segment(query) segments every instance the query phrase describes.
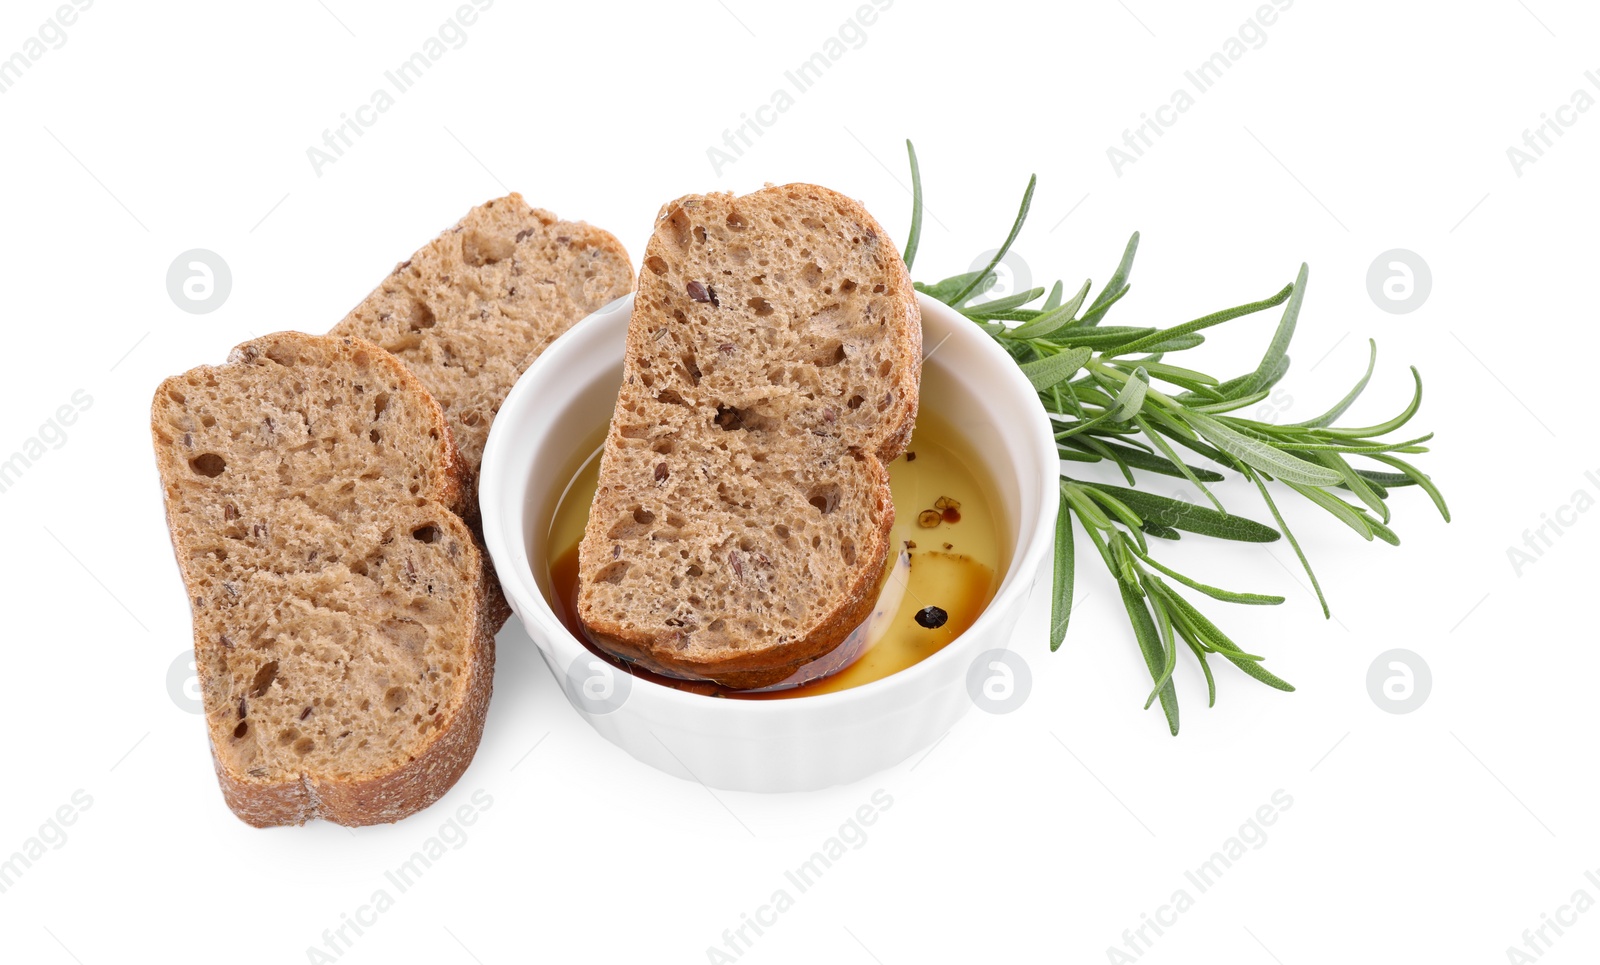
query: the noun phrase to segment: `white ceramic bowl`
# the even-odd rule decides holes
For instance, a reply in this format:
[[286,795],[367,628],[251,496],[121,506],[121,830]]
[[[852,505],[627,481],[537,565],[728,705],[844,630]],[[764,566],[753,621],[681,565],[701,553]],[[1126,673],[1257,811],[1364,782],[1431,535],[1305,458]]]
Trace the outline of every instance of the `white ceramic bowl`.
[[1015,363],[980,329],[943,304],[919,294],[925,354],[920,406],[959,433],[971,455],[982,461],[997,490],[996,523],[1002,532],[1004,576],[993,600],[971,628],[936,654],[896,674],[850,690],[786,700],[738,700],[703,696],[627,675],[596,657],[571,635],[551,608],[547,537],[558,500],[609,420],[618,390],[632,295],[616,300],[557,339],[519,380],[497,415],[487,444],[480,480],[480,501],[487,544],[506,596],[576,709],[605,737],[652,767],[718,788],[758,791],[808,790],[854,781],[895,764],[938,739],[974,704],[968,679],[982,682],[992,674],[968,675],[976,663],[987,669],[996,650],[1005,650],[1036,580],[1048,573],[1057,507],[1058,460],[1049,420]]

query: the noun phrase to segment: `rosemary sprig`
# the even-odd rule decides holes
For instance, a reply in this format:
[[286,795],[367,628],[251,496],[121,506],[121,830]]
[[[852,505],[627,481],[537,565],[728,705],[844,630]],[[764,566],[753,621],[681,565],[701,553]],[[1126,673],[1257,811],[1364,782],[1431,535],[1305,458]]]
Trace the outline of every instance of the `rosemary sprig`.
[[[1055,426],[1062,462],[1112,462],[1132,489],[1061,476],[1049,648],[1059,649],[1069,625],[1076,564],[1074,518],[1116,581],[1135,639],[1153,682],[1145,707],[1159,701],[1172,735],[1179,733],[1179,715],[1173,682],[1180,642],[1201,664],[1212,706],[1217,691],[1207,655],[1217,655],[1254,679],[1285,692],[1295,688],[1262,667],[1262,657],[1244,651],[1173,586],[1177,584],[1219,602],[1278,606],[1285,598],[1224,590],[1191,578],[1155,560],[1146,537],[1175,540],[1183,533],[1250,543],[1287,539],[1308,575],[1326,617],[1331,615],[1325,595],[1298,540],[1289,528],[1273,496],[1293,493],[1316,505],[1364,538],[1398,545],[1387,501],[1390,489],[1415,485],[1424,490],[1447,522],[1450,511],[1435,484],[1402,456],[1423,453],[1432,434],[1397,441],[1388,438],[1409,423],[1420,407],[1423,382],[1413,367],[1414,397],[1400,414],[1377,425],[1351,428],[1334,425],[1368,385],[1377,359],[1373,342],[1366,372],[1346,396],[1318,418],[1282,426],[1234,414],[1265,398],[1289,370],[1289,349],[1305,293],[1309,269],[1302,265],[1294,282],[1268,297],[1163,328],[1101,325],[1106,313],[1126,295],[1140,235],[1132,235],[1108,284],[1086,305],[1090,281],[1066,299],[1063,283],[975,303],[995,285],[998,267],[1023,228],[1038,179],[1031,177],[1008,237],[984,269],[914,286],[978,324],[1020,364]],[[1204,330],[1282,305],[1280,321],[1257,367],[1227,381],[1166,361],[1169,355],[1204,344]],[[1278,528],[1230,513],[1205,483],[1222,481],[1228,471],[1252,481]],[[1134,470],[1184,478],[1211,503],[1209,508],[1139,490]],[[915,149],[907,142],[913,185],[913,218],[903,260],[912,267],[920,238],[923,190]],[[1366,458],[1386,468],[1376,470],[1354,466],[1351,459]],[[1179,450],[1197,456],[1211,467],[1189,464]]]

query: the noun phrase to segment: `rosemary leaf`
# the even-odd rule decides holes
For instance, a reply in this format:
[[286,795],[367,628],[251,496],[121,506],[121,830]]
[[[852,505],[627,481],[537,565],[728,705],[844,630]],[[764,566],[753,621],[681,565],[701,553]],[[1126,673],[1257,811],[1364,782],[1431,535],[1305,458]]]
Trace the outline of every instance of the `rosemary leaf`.
[[1091,304],[1083,319],[1083,324],[1087,326],[1097,326],[1110,307],[1129,290],[1127,282],[1139,243],[1140,235],[1136,230],[1130,237],[1119,263],[1105,287]]
[[[1162,651],[1158,631],[1142,596],[1119,579],[1118,584],[1120,593],[1142,655],[1153,680],[1160,680],[1165,663],[1165,655]],[[1179,731],[1179,716],[1175,688],[1169,677],[1160,689],[1159,698],[1171,735],[1176,736]]]
[[1316,486],[1326,486],[1341,482],[1339,474],[1304,460],[1237,431],[1218,420],[1202,413],[1191,413],[1185,420],[1201,435],[1218,448],[1251,466],[1285,482]]
[[1050,646],[1052,652],[1059,649],[1065,637],[1070,619],[1073,597],[1075,564],[1071,506],[1064,492],[1059,497],[1058,515],[1055,530],[1055,548],[1052,580]]
[[1074,348],[1024,364],[1020,367],[1036,390],[1043,391],[1068,378],[1079,370],[1092,354],[1092,350],[1085,348]]
[[1273,542],[1280,538],[1279,531],[1246,517],[1218,512],[1210,508],[1152,493],[1104,484],[1072,480],[1078,486],[1103,492],[1117,499],[1146,522],[1220,539],[1243,542]]
[[923,212],[923,199],[919,165],[913,143],[908,138],[906,144],[908,152],[911,173],[913,196],[913,212],[903,259],[908,270],[912,268],[919,244]]
[[1187,334],[1210,327],[1281,304],[1292,296],[1295,290],[1291,284],[1267,299],[1219,311],[1180,325],[1159,331],[1142,339],[1117,347],[1112,354],[1123,355],[1133,352],[1150,350],[1150,346],[1156,345],[1170,337]]

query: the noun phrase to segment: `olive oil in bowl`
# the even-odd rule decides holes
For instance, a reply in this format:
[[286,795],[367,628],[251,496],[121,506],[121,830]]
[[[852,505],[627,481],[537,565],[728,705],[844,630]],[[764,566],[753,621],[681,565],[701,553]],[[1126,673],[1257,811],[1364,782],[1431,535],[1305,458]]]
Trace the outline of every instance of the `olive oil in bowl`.
[[908,451],[889,465],[896,519],[891,535],[891,550],[874,615],[835,650],[800,669],[786,681],[758,690],[736,690],[709,682],[674,679],[633,667],[590,644],[577,619],[578,551],[596,488],[600,443],[566,487],[553,517],[547,543],[552,609],[576,638],[597,655],[637,676],[672,687],[715,696],[752,699],[791,698],[855,688],[911,666],[946,646],[972,625],[994,597],[1004,571],[1006,553],[993,509],[992,486],[953,430],[924,414],[919,420]]

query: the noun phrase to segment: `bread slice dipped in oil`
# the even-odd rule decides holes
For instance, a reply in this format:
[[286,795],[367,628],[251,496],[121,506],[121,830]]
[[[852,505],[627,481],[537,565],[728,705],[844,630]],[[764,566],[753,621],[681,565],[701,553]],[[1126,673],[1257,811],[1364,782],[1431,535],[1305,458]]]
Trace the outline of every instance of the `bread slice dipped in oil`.
[[732,194],[690,195],[663,206],[646,250],[627,336],[624,374],[600,465],[598,487],[580,547],[578,617],[591,638],[605,650],[652,671],[740,688],[768,686],[836,647],[872,612],[887,556],[894,513],[886,465],[903,452],[915,424],[920,377],[921,325],[911,279],[894,244],[862,205],[822,186],[790,183],[735,198]]

